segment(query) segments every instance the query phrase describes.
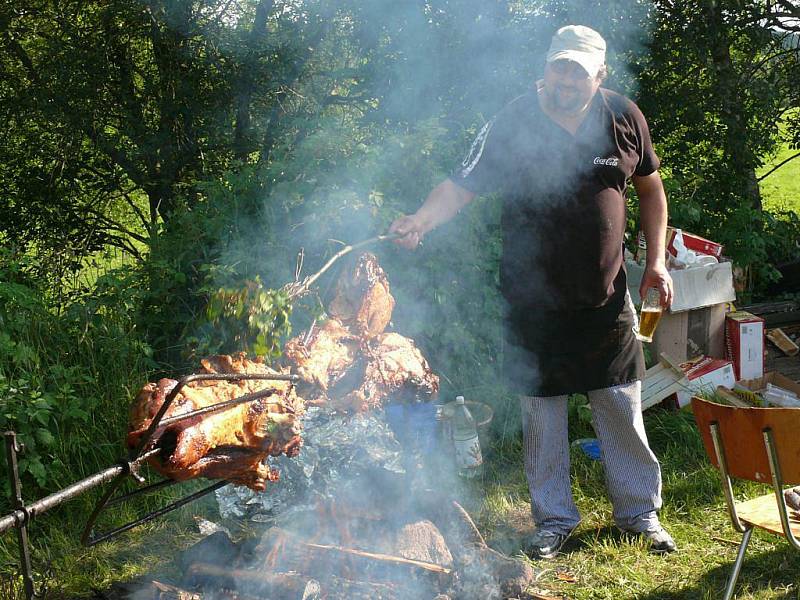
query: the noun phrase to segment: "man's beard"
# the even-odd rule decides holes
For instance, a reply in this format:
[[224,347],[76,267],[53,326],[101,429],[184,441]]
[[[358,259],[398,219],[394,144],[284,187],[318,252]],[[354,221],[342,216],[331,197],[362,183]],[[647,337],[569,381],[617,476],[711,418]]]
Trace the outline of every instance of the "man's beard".
[[549,94],[550,106],[559,112],[567,114],[573,114],[578,113],[586,106],[586,100],[579,94],[575,90],[571,90],[562,86],[558,86]]

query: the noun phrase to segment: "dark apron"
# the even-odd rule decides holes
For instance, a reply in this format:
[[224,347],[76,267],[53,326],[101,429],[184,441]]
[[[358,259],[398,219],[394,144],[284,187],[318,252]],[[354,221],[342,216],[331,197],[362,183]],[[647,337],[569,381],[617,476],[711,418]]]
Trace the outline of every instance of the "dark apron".
[[507,317],[504,350],[504,375],[509,386],[518,394],[531,396],[551,396],[586,392],[641,380],[644,376],[644,359],[641,342],[636,339],[633,329],[635,318],[631,304],[624,293],[618,294],[604,307],[573,311],[538,311],[534,309],[511,309]]

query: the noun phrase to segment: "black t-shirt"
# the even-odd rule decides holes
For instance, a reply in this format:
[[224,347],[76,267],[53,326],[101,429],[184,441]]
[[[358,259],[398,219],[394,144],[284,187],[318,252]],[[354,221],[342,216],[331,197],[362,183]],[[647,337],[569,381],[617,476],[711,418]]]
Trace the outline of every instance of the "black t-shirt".
[[[659,167],[644,116],[633,102],[614,92],[601,88],[592,100],[588,113],[574,136],[542,112],[535,89],[513,101],[481,129],[460,169],[451,178],[457,185],[477,194],[498,193],[502,200],[503,257],[501,264],[501,290],[509,305],[509,318],[521,345],[536,354],[543,367],[551,366],[553,353],[562,355],[561,363],[578,363],[579,371],[598,370],[598,374],[573,379],[571,392],[623,383],[642,376],[641,345],[631,342],[633,315],[626,300],[626,280],[623,257],[623,239],[626,222],[626,184],[631,175],[650,175]],[[551,391],[565,387],[569,382],[554,382],[532,388]],[[603,359],[598,361],[598,349],[602,349]],[[566,348],[579,345],[583,351]]]

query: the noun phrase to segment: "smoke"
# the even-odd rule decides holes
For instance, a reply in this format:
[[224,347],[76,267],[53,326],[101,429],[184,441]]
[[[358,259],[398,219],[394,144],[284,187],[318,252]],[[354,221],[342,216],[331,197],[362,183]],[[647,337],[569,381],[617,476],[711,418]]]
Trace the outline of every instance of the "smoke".
[[[386,231],[393,218],[415,211],[435,184],[457,172],[480,128],[513,100],[530,91],[543,72],[543,57],[553,31],[566,23],[585,24],[597,29],[608,41],[609,86],[635,97],[636,65],[645,56],[651,4],[643,1],[507,2],[481,0],[412,2],[343,0],[339,3],[292,2],[292,28],[327,21],[325,37],[319,39],[314,53],[279,97],[282,122],[269,158],[256,178],[263,184],[258,211],[238,227],[242,238],[229,241],[221,263],[247,265],[240,270],[258,274],[270,286],[278,287],[293,278],[297,251],[304,250],[306,275],[312,272],[344,244],[356,242]],[[508,374],[513,372],[517,387],[532,389],[540,379],[538,360],[529,343],[506,329],[508,306],[498,290],[500,280],[502,203],[492,194],[475,201],[453,221],[430,233],[419,250],[410,253],[387,244],[372,248],[384,266],[397,302],[392,327],[417,342],[433,368],[442,378],[441,400],[449,401],[458,393],[493,405],[509,436],[517,435],[517,405],[508,389]],[[424,504],[425,495],[433,493],[468,497],[472,490],[441,465],[415,473],[414,486],[400,489],[383,464],[370,473],[346,471],[353,456],[336,465],[343,490],[363,490],[377,506],[392,507],[399,493],[418,497],[406,505]],[[529,182],[546,196],[577,174],[555,171],[547,181]],[[541,298],[551,294],[547,282],[532,268],[523,289]],[[542,226],[542,245],[559,232],[559,222]],[[288,14],[276,1],[274,28]],[[534,261],[538,251],[534,244],[523,260]],[[307,530],[322,527],[308,515]],[[308,316],[294,315],[300,327],[308,323]],[[262,113],[253,121],[276,124]]]

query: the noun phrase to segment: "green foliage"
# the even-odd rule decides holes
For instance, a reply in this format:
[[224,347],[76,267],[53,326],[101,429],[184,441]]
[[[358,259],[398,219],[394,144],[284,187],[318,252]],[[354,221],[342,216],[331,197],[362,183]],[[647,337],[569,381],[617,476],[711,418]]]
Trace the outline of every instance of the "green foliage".
[[213,328],[213,339],[207,338],[197,351],[199,355],[215,352],[228,352],[241,350],[270,359],[278,358],[282,353],[282,343],[291,330],[290,316],[292,307],[287,291],[281,290],[265,289],[260,280],[246,281],[241,287],[236,289],[220,289],[211,296],[207,309],[206,315]]
[[[726,244],[726,252],[738,265],[749,269],[753,276],[752,294],[759,295],[777,277],[773,264],[787,251],[782,241],[772,241],[775,229],[772,217],[763,214],[756,171],[797,126],[798,86],[800,63],[797,52],[788,50],[795,45],[797,32],[780,26],[780,21],[769,4],[750,2],[693,1],[658,5],[650,52],[636,61],[640,84],[639,102],[648,118],[671,183],[669,191],[672,224]],[[796,240],[800,232],[789,220],[782,229]]]
[[[132,318],[137,288],[122,274],[110,273],[98,281],[97,293],[74,300],[67,305],[50,305],[41,291],[31,286],[8,280],[26,281],[26,271],[37,267],[29,262],[22,263],[5,254],[0,261],[0,430],[14,430],[26,448],[19,461],[21,477],[31,492],[54,490],[116,461],[122,451],[120,443],[127,422],[127,408],[133,391],[137,389],[153,364],[148,360],[149,349],[138,337]],[[3,483],[7,490],[6,463],[2,460]]]

